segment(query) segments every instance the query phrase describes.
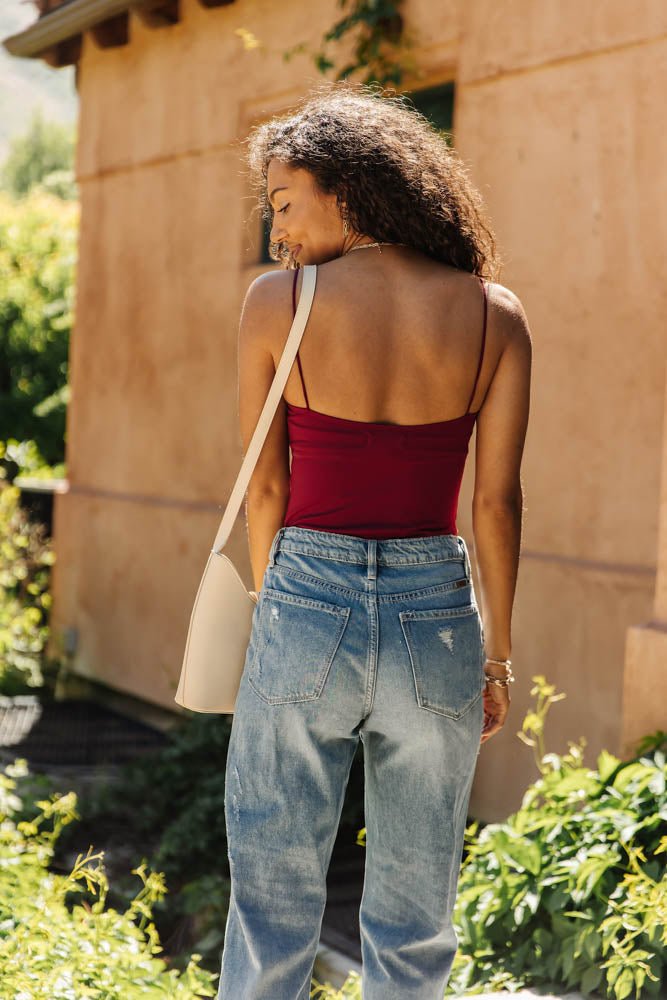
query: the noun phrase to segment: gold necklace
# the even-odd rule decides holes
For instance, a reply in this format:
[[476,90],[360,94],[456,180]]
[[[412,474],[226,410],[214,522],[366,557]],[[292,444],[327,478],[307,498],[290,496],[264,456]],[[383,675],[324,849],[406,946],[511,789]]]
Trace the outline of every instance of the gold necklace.
[[[397,246],[407,246],[406,244],[400,243],[395,243],[383,241],[366,244],[361,244],[350,248],[342,255],[346,255],[351,252],[355,250],[373,247],[380,247],[384,245]],[[382,250],[380,249],[380,254],[382,254]]]

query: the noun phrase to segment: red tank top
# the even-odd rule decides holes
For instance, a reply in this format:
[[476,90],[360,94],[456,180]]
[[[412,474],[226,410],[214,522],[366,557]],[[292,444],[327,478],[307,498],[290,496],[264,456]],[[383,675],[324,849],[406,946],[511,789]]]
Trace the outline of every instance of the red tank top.
[[[309,407],[299,353],[297,360],[307,406],[303,407],[287,402],[288,433],[292,456],[289,499],[283,524],[373,538],[413,537],[440,534],[458,534],[456,523],[458,500],[472,429],[479,411],[469,412],[482,364],[487,327],[487,287],[480,277],[484,298],[484,319],[479,360],[467,410],[462,416],[444,421],[401,425],[362,421],[328,415]],[[295,270],[292,308],[296,313],[296,283],[298,274]]]

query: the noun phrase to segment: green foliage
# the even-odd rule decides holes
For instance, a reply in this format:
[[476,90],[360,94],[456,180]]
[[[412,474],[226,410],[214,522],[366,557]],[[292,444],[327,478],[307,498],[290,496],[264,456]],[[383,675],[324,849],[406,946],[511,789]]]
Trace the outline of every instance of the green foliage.
[[311,1000],[362,1000],[361,985],[361,976],[356,972],[350,972],[342,987],[338,990],[334,988],[328,983],[322,983],[314,976],[312,980],[313,988],[310,995]]
[[[230,716],[204,715],[192,713],[178,726],[167,745],[124,765],[117,781],[94,788],[81,804],[81,818],[89,828],[103,827],[111,817],[114,826],[123,825],[125,843],[147,845],[144,849],[150,864],[164,872],[172,891],[156,909],[156,921],[165,934],[181,937],[185,927],[195,950],[211,968],[219,966],[229,897],[229,877],[224,810],[224,765],[232,720]],[[78,834],[75,827],[63,836],[64,846]]]
[[[466,832],[468,850],[460,877],[455,915],[459,944],[449,988],[458,994],[552,983],[621,1000],[633,993],[636,997],[658,995],[667,957],[667,876],[662,855],[667,851],[667,768],[658,733],[652,754],[622,762],[604,750],[598,757],[596,770],[583,766],[583,739],[565,754],[544,753],[539,761],[541,777],[526,790],[520,809],[504,822],[483,827],[474,822]],[[523,732],[533,731],[538,746],[548,705],[558,699],[543,677],[535,677],[531,693],[538,696],[538,709],[526,716]]]
[[231,716],[193,714],[173,732],[169,743],[158,750],[141,756],[125,765],[118,781],[97,789],[84,807],[83,817],[91,822],[109,815],[122,815],[128,827],[128,836],[139,841],[160,830],[160,840],[151,858],[152,863],[161,867],[170,880],[186,873],[193,879],[208,874],[213,861],[219,866],[225,855],[226,834],[222,803],[224,799],[224,763],[232,721]]
[[[46,535],[44,526],[32,522],[19,504],[19,489],[0,478],[0,694],[13,695],[41,687],[45,681],[45,671],[49,674],[58,668],[45,658],[45,648],[49,633],[48,618],[51,602],[49,590],[50,571],[55,559],[50,539]],[[4,452],[4,445],[0,440],[0,458]]]
[[78,197],[74,176],[75,128],[45,121],[40,108],[34,111],[27,131],[12,140],[9,153],[0,171],[0,186],[14,198],[22,198],[37,187],[62,199],[72,200]]
[[24,997],[34,1000],[65,1000],[72,997],[105,1000],[157,1000],[162,997],[177,1000],[215,996],[212,974],[198,967],[199,955],[193,955],[184,971],[168,968],[152,918],[152,906],[167,893],[162,873],[148,871],[144,860],[133,872],[143,883],[124,914],[105,906],[109,886],[102,863],[103,853],[79,855],[69,876],[56,875],[48,870],[56,840],[65,826],[77,818],[75,793],[55,794],[34,804],[40,811],[31,819],[16,819],[24,804],[18,795],[16,779],[27,774],[26,762],[20,759],[0,774],[0,962],[3,996]]
[[4,448],[4,456],[0,459],[7,468],[7,479],[12,480],[18,475],[41,479],[65,478],[66,472],[66,466],[64,461],[53,465],[46,464],[35,441],[31,440],[18,441],[14,438],[8,438],[3,444],[0,440],[0,449]]
[[44,464],[52,465],[64,461],[65,445],[69,338],[72,324],[79,212],[77,203],[63,203],[49,194],[34,195],[16,204],[6,196],[0,196],[0,439],[33,442]]
[[[409,54],[414,42],[407,38],[401,13],[402,0],[338,0],[338,5],[341,9],[347,7],[349,12],[337,21],[323,36],[321,48],[311,54],[315,65],[320,73],[324,74],[337,67],[330,57],[326,47],[352,39],[352,61],[343,66],[335,75],[336,80],[346,79],[363,70],[367,70],[362,83],[400,86],[405,71],[416,73],[416,65]],[[284,60],[288,61],[296,54],[308,52],[307,42],[299,42],[284,53]]]

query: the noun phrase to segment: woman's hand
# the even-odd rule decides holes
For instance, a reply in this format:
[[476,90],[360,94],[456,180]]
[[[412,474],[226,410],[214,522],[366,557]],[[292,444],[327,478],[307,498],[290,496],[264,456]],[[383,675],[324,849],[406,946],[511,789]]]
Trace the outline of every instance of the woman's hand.
[[484,719],[480,743],[484,743],[501,729],[505,721],[511,700],[509,693],[509,686],[503,686],[493,683],[486,683],[483,693]]
[[250,596],[257,605],[259,597],[258,592],[254,591],[249,591]]

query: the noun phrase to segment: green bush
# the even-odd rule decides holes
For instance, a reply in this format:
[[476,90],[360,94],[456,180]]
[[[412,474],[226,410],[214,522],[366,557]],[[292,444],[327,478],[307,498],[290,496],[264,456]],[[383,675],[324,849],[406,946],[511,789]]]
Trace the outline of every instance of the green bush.
[[314,977],[312,981],[314,987],[311,991],[311,1000],[362,1000],[361,985],[361,976],[356,972],[350,972],[344,984],[339,990],[334,988],[328,983],[321,983]]
[[74,162],[76,139],[76,127],[72,125],[63,125],[45,120],[41,110],[37,108],[33,112],[29,126],[23,134],[13,138],[5,161],[0,168],[0,186],[16,199],[22,198],[39,186],[51,190],[62,199],[77,198],[77,188],[74,176]]
[[[86,827],[105,826],[109,817],[115,826],[122,822],[126,844],[148,844],[148,863],[164,872],[173,890],[156,910],[156,920],[164,938],[182,938],[184,930],[194,949],[211,968],[219,966],[229,895],[229,874],[226,850],[226,832],[224,812],[224,764],[232,721],[231,716],[193,715],[185,718],[172,733],[168,744],[124,765],[117,781],[93,788],[81,803],[81,815]],[[77,836],[77,829],[73,827],[63,837],[64,845]]]
[[[603,750],[594,770],[583,766],[583,738],[563,755],[548,753],[537,757],[541,776],[525,793],[520,809],[503,823],[485,825],[478,836],[475,822],[467,831],[467,852],[459,884],[456,909],[459,947],[450,983],[455,992],[510,986],[514,989],[549,982],[621,1000],[634,992],[637,997],[659,995],[667,957],[667,877],[663,855],[667,850],[667,767],[661,745],[666,734],[658,733],[653,753],[622,761]],[[535,745],[540,743],[543,719],[551,701],[560,697],[543,677],[537,677],[531,693],[539,696],[538,710],[527,715],[522,735],[533,734]]]
[[79,214],[78,202],[67,202],[44,192],[36,192],[16,203],[7,194],[0,194],[0,370],[3,374],[0,384],[0,440],[32,441],[45,465],[63,463],[65,454],[66,410],[68,398],[68,351],[73,312]]
[[162,873],[147,872],[145,860],[133,871],[144,883],[124,914],[106,906],[108,884],[102,863],[103,853],[79,855],[70,875],[64,876],[48,871],[54,845],[63,827],[77,818],[75,793],[56,794],[35,803],[39,812],[30,819],[16,819],[26,806],[17,793],[17,779],[27,775],[26,761],[20,759],[0,774],[0,974],[3,996],[33,1000],[68,1000],[85,997],[91,1000],[157,1000],[162,997],[177,1000],[215,996],[213,974],[198,967],[199,955],[193,955],[183,972],[168,968],[152,918],[152,905],[167,893]]
[[159,831],[159,841],[150,861],[161,868],[171,880],[187,873],[192,878],[206,875],[225,858],[224,848],[226,841],[223,804],[224,796],[224,763],[232,721],[231,716],[200,715],[187,718],[170,734],[170,742],[157,750],[146,753],[123,766],[121,775],[116,782],[93,789],[89,798],[81,804],[83,820],[91,824],[108,816],[123,817],[131,841],[143,842]]
[[[19,504],[20,489],[4,481],[0,468],[0,694],[15,695],[40,687],[57,671],[57,665],[46,659],[45,648],[49,633],[48,619],[51,603],[49,588],[51,567],[56,559],[43,525],[32,522]],[[0,459],[4,452],[4,445],[0,440]]]

